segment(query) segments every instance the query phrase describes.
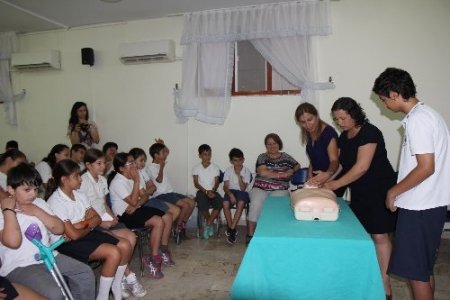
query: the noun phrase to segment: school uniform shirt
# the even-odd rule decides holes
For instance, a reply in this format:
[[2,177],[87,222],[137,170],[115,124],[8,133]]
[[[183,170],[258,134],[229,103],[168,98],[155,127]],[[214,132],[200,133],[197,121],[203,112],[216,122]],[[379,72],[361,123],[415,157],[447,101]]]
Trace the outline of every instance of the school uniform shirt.
[[89,201],[84,193],[79,191],[73,191],[75,201],[69,198],[59,187],[50,197],[47,202],[55,214],[57,216],[64,222],[70,221],[73,224],[77,223],[84,220],[85,214],[88,209],[92,207]]
[[124,200],[129,196],[130,196],[133,190],[133,186],[134,184],[133,180],[127,178],[121,174],[117,173],[111,183],[109,188],[112,207],[112,212],[113,210],[114,215],[119,216],[123,215],[128,205]]
[[[31,224],[37,224],[41,232],[42,236],[41,242],[46,246],[50,246],[50,233],[41,220],[34,216],[30,216],[22,213],[18,210],[16,210],[16,215],[22,236],[22,242],[18,249],[12,249],[5,246],[0,243],[0,259],[2,263],[0,267],[0,276],[6,276],[15,269],[21,267],[25,267],[31,265],[44,263],[41,261],[37,261],[34,256],[39,253],[39,249],[30,241],[25,237],[25,232]],[[51,215],[55,215],[51,209],[43,199],[37,198],[33,201],[33,203]],[[4,218],[3,214],[0,214],[0,230],[4,230]],[[54,255],[56,255],[58,251],[54,251]]]
[[35,168],[39,173],[41,177],[42,181],[42,182],[46,184],[51,177],[52,179],[52,170],[50,166],[47,162],[43,161],[41,161],[41,162],[37,164]]
[[434,173],[419,184],[413,188],[401,194],[396,198],[395,205],[402,208],[412,210],[423,210],[438,207],[450,205],[450,190],[449,186],[450,178],[450,161],[448,158],[450,154],[450,138],[448,128],[442,116],[428,106],[419,101],[404,118],[402,122],[405,130],[401,152],[398,178],[398,182],[404,179],[417,165],[416,154],[434,153]]
[[[228,181],[229,187],[229,189],[240,190],[241,190],[239,183],[239,179],[235,172],[234,167],[235,166],[230,166],[225,170],[224,175],[223,181]],[[251,173],[249,169],[247,167],[243,166],[242,170],[240,172],[240,176],[241,176],[244,183],[249,184],[251,180]]]
[[150,180],[151,180],[149,176],[145,170],[145,168],[140,170],[139,169],[140,181],[140,189],[145,189],[146,187],[146,183]]
[[108,189],[107,182],[106,178],[102,176],[98,176],[97,182],[93,177],[89,171],[82,174],[82,182],[79,190],[85,194],[91,205],[94,209],[99,215],[103,221],[111,221],[112,217],[108,213],[105,206],[105,196],[109,193]]
[[149,177],[155,185],[157,189],[156,190],[152,197],[155,197],[162,194],[170,193],[174,192],[174,190],[166,173],[164,170],[164,174],[163,179],[161,183],[157,182],[156,179],[159,173],[160,168],[160,164],[152,163],[147,166],[146,171]]
[[195,166],[194,166],[192,170],[192,174],[198,176],[198,182],[201,186],[207,190],[212,190],[215,184],[215,177],[221,176],[220,175],[220,170],[218,166],[212,163],[207,167],[205,168],[201,163]]
[[0,173],[0,188],[4,190],[6,193],[7,187],[7,175],[5,173],[1,172]]

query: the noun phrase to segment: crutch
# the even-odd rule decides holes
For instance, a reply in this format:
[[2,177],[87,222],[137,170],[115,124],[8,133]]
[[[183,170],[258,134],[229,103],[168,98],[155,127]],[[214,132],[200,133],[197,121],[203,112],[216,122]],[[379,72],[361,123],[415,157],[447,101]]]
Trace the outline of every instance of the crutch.
[[43,260],[44,263],[47,269],[52,275],[56,282],[60,288],[64,297],[69,300],[74,300],[70,290],[61,273],[58,267],[54,256],[52,252],[66,240],[62,237],[57,241],[50,246],[46,246],[41,242],[42,238],[42,234],[38,225],[34,223],[29,226],[25,232],[25,237],[29,240],[39,249],[39,253],[34,255],[36,260]]

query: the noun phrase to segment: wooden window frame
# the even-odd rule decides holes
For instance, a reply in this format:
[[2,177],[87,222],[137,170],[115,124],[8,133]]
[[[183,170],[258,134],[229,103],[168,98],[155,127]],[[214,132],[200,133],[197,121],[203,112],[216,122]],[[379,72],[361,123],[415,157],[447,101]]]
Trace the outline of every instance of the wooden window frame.
[[272,87],[272,67],[270,63],[266,61],[266,75],[267,89],[265,90],[243,91],[236,91],[235,70],[235,63],[233,66],[233,79],[232,77],[233,82],[232,85],[231,96],[244,96],[267,95],[297,95],[301,93],[301,89],[291,90],[273,90]]

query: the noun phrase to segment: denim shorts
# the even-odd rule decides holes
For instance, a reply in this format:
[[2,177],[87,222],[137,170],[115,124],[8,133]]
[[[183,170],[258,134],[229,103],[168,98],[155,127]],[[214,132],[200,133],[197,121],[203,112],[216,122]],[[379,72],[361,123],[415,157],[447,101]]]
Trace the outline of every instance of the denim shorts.
[[[242,201],[246,204],[247,204],[251,201],[250,200],[248,192],[239,190],[231,189],[230,190],[230,191],[235,197],[237,201],[237,202]],[[230,198],[226,193],[223,200],[226,201],[230,201]]]
[[176,205],[176,204],[179,200],[187,198],[187,196],[177,193],[172,192],[170,193],[161,194],[151,199],[151,201],[155,199],[161,200],[165,202],[172,203],[170,204]]

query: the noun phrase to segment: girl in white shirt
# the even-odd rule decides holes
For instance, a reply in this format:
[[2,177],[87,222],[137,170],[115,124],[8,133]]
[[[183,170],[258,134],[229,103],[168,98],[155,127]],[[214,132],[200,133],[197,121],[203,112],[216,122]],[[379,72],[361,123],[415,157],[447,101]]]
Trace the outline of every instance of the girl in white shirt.
[[[87,150],[84,156],[84,163],[87,170],[82,176],[82,181],[80,189],[86,195],[92,206],[98,214],[102,221],[97,230],[104,230],[109,232],[118,239],[126,239],[130,244],[133,250],[136,243],[136,235],[122,223],[118,223],[118,218],[113,213],[105,197],[109,197],[109,192],[106,179],[103,175],[106,167],[105,162],[105,156],[103,152],[94,148]],[[126,268],[124,277],[122,281],[122,294],[124,298],[130,296],[130,292],[136,297],[143,297],[148,293],[137,279],[135,273],[130,270],[128,261],[128,267]]]
[[109,292],[111,289],[115,300],[122,299],[121,283],[128,262],[132,254],[132,249],[130,243],[124,239],[119,239],[109,234],[99,231],[93,229],[101,224],[101,218],[92,207],[89,201],[84,193],[77,191],[80,188],[81,182],[80,170],[78,164],[68,159],[57,163],[52,172],[53,177],[58,188],[52,195],[47,202],[56,214],[64,223],[64,234],[70,241],[63,244],[58,248],[60,252],[77,259],[81,261],[103,260],[97,300],[109,300]]
[[58,161],[65,159],[68,159],[70,156],[70,150],[68,146],[63,144],[58,144],[53,146],[49,153],[41,162],[36,165],[36,169],[39,173],[42,179],[43,184],[45,189],[47,188],[47,184],[50,178],[52,178],[52,170]]
[[168,243],[170,238],[173,219],[171,215],[153,207],[142,206],[147,202],[147,198],[140,197],[140,176],[132,156],[124,152],[116,154],[113,163],[115,171],[111,173],[108,179],[110,183],[109,188],[113,214],[118,216],[119,221],[125,223],[129,228],[150,227],[152,228],[150,239],[151,257],[145,257],[144,262],[148,268],[150,276],[158,279],[163,277],[161,270],[161,264],[170,265],[175,264],[171,257],[171,254],[168,248]]

